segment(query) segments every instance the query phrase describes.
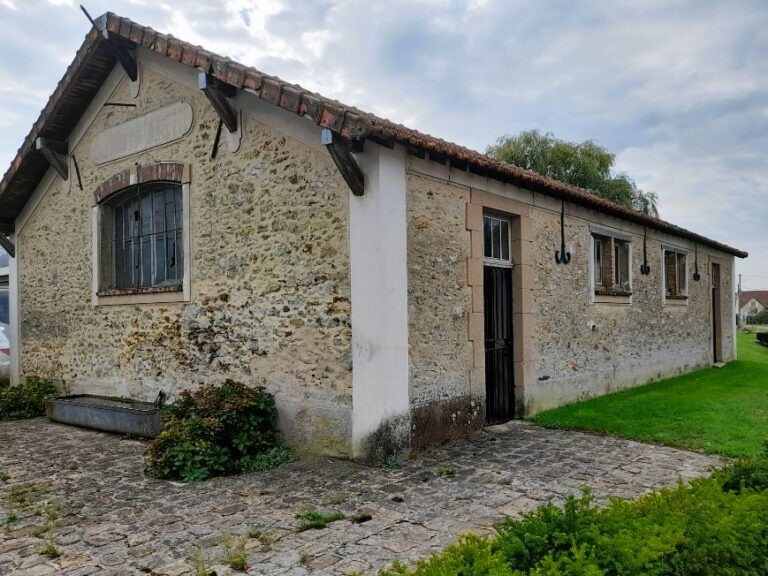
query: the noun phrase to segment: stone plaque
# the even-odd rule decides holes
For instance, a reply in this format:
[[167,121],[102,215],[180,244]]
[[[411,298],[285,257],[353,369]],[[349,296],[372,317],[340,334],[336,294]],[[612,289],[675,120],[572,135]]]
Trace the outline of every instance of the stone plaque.
[[107,129],[103,131],[94,138],[91,148],[91,156],[96,163],[101,164],[142,152],[178,139],[185,135],[191,129],[193,118],[193,113],[191,105],[185,102],[178,102],[173,104],[157,109]]

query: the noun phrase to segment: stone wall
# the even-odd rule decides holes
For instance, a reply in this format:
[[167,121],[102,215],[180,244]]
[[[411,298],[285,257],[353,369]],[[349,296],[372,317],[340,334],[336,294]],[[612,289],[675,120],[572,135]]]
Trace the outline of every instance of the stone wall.
[[[555,263],[554,252],[560,242],[559,206],[538,199],[543,206],[532,211],[534,312],[536,317],[534,369],[535,380],[525,383],[526,412],[530,413],[706,367],[712,364],[710,279],[711,260],[720,256],[723,317],[723,349],[729,351],[733,349],[732,318],[732,258],[700,247],[698,256],[701,278],[698,283],[693,280],[695,246],[689,241],[649,231],[647,250],[650,274],[644,276],[638,271],[643,259],[643,230],[639,227],[585,210],[566,208],[575,215],[566,219],[566,238],[573,258],[568,266]],[[590,296],[590,222],[608,225],[632,235],[632,298],[630,304],[592,303]],[[685,305],[665,302],[662,296],[662,243],[691,249],[688,255],[688,299]]]
[[[348,224],[347,189],[324,148],[310,146],[243,113],[244,127],[240,151],[229,153],[224,133],[216,160],[210,158],[218,118],[204,96],[195,88],[196,72],[190,71],[187,85],[144,63],[139,96],[132,100],[129,81],[122,79],[110,101],[136,103],[136,107],[103,107],[74,150],[82,177],[82,190],[72,181],[56,179],[23,228],[18,241],[21,331],[20,376],[35,375],[55,379],[72,391],[153,399],[160,389],[172,395],[182,389],[230,378],[265,387],[277,397],[283,431],[291,442],[316,451],[343,455],[349,452],[351,396]],[[93,191],[108,178],[133,166],[164,161],[190,164],[191,286],[191,301],[181,303],[95,306],[92,302],[92,223]],[[91,141],[105,129],[179,100],[193,107],[193,128],[180,140],[101,166],[91,160]]]
[[[481,309],[483,303],[474,301],[468,282],[478,272],[466,268],[474,259],[469,235],[470,201],[499,211],[505,202],[527,221],[520,235],[524,262],[516,263],[515,298],[523,298],[515,336],[515,378],[516,396],[526,414],[709,366],[712,362],[710,278],[711,262],[721,265],[722,346],[726,362],[734,356],[732,256],[698,246],[699,282],[692,280],[696,246],[690,241],[649,230],[647,248],[651,274],[641,276],[644,228],[585,209],[566,204],[565,235],[572,259],[569,265],[556,264],[555,252],[560,246],[560,203],[551,198],[418,159],[409,160],[409,331],[411,398],[416,425],[420,413],[426,425],[440,421],[461,434],[470,418],[461,417],[467,396],[479,400],[481,412],[485,394],[483,362],[471,345],[471,312]],[[590,280],[591,224],[612,228],[631,238],[633,295],[630,303],[596,303]],[[662,244],[690,250],[688,257],[688,303],[664,302],[662,286]],[[448,419],[438,418],[447,408]]]
[[409,348],[410,378],[410,396],[412,408],[412,441],[417,448],[478,427],[485,394],[485,389],[472,389],[470,371],[473,360],[473,348],[467,337],[468,316],[471,309],[471,291],[467,283],[467,260],[470,254],[470,235],[466,225],[466,206],[469,201],[469,189],[410,172],[407,177]]

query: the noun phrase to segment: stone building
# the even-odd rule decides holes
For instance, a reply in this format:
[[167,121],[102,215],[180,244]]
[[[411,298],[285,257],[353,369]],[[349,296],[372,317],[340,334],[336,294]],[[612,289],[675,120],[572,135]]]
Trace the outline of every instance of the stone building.
[[418,447],[468,433],[484,425],[734,359],[734,258],[746,253],[594,195],[357,110],[109,13],[99,18],[0,183],[1,242],[11,249],[12,378],[34,375],[54,379],[68,391],[145,399],[228,378],[265,386],[277,398],[282,431],[293,444],[315,452],[366,457],[409,446]]

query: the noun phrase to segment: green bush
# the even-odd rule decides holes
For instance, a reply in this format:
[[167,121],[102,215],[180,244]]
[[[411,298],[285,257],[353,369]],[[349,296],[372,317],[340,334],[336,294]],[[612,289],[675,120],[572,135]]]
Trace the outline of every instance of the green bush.
[[4,385],[0,386],[0,421],[38,417],[45,414],[44,399],[57,394],[57,390],[51,381],[30,377],[24,383],[17,386]]
[[752,324],[768,324],[768,308],[766,308],[752,318]]
[[277,430],[277,412],[273,397],[262,388],[252,388],[240,383],[228,380],[219,386],[205,385],[195,391],[184,391],[176,403],[166,408],[163,418],[163,427],[159,435],[147,448],[147,473],[151,476],[170,479],[179,479],[189,482],[198,481],[213,476],[235,473],[254,467],[254,460],[277,446],[279,440]]
[[603,508],[596,508],[588,491],[580,498],[569,498],[562,509],[548,504],[519,520],[509,519],[497,524],[497,536],[493,539],[466,536],[440,554],[421,562],[412,570],[398,564],[384,575],[415,576],[725,576],[768,574],[768,491],[765,484],[766,458],[743,462],[705,479],[663,490],[634,501],[615,500]]

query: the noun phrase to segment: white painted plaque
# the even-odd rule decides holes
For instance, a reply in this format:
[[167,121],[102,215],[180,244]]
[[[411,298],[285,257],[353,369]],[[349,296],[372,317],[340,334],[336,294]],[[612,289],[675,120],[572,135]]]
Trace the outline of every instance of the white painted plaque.
[[185,102],[178,102],[173,104],[154,110],[125,122],[104,130],[95,137],[91,146],[91,156],[96,163],[101,164],[142,152],[178,139],[185,135],[191,128],[193,120],[193,113],[191,105]]

